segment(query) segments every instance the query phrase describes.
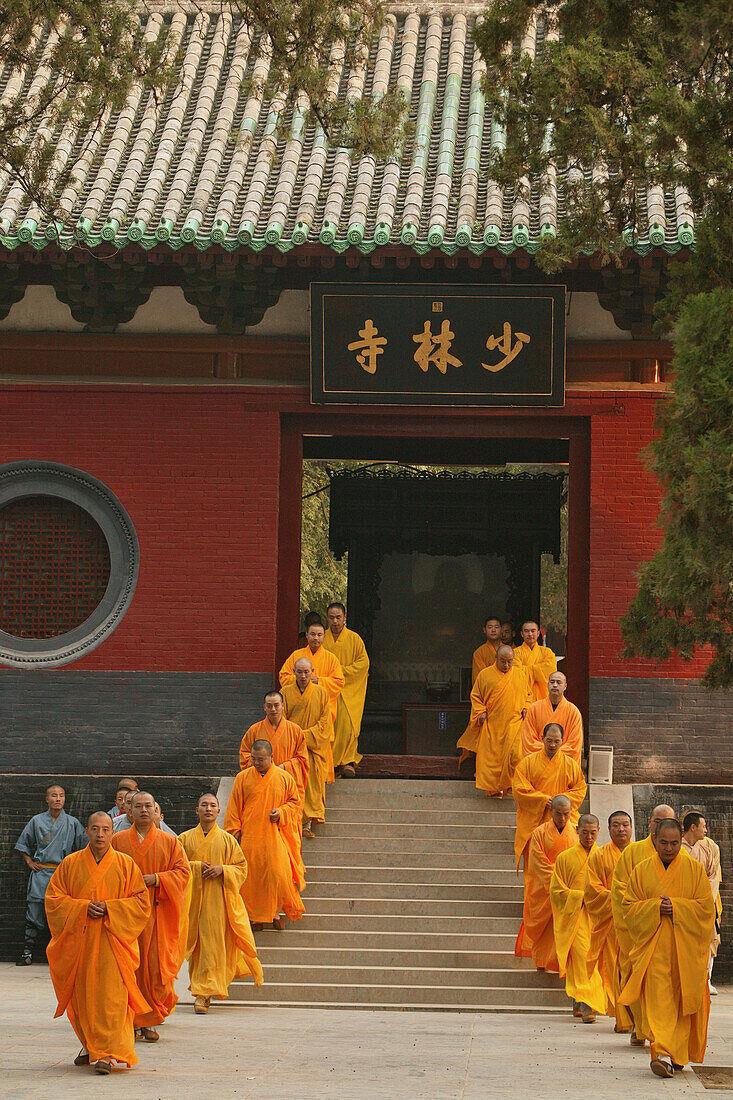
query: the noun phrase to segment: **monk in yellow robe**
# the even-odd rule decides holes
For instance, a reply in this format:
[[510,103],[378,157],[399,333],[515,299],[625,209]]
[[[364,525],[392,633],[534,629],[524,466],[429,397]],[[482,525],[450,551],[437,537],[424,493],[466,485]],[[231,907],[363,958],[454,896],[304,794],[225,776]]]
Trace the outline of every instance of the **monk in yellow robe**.
[[155,800],[149,792],[134,793],[132,805],[133,820],[132,827],[113,836],[112,847],[133,859],[140,871],[150,894],[151,908],[150,917],[138,940],[140,961],[136,976],[138,987],[150,1008],[150,1012],[136,1013],[134,1021],[136,1031],[145,1041],[154,1042],[160,1038],[155,1025],[161,1024],[174,1009],[178,999],[174,989],[174,982],[183,962],[187,934],[190,867],[177,838],[160,830],[155,823]]
[[[622,990],[629,980],[630,972],[630,955],[633,944],[633,938],[626,926],[623,905],[623,901],[631,873],[640,862],[651,857],[654,853],[653,837],[661,820],[676,819],[673,807],[661,803],[652,810],[649,826],[650,832],[646,838],[632,843],[624,850],[618,860],[613,874],[611,886],[611,902],[614,925],[618,946],[619,981]],[[634,1006],[624,1007],[627,1003],[618,998],[619,1014],[617,1018],[617,1026],[623,1030],[630,1030],[630,1044],[643,1046],[645,1042],[644,1038],[638,1037],[634,1025],[635,1015]]]
[[608,823],[610,842],[593,850],[589,856],[585,887],[585,907],[590,920],[590,945],[588,959],[589,966],[597,966],[602,979],[606,995],[607,1013],[616,1018],[615,1032],[628,1031],[629,1027],[620,1022],[626,1010],[621,1011],[618,1005],[620,994],[620,971],[618,959],[618,943],[614,927],[611,903],[611,886],[613,874],[620,855],[631,842],[632,824],[630,816],[624,811],[617,811],[610,815]]
[[577,707],[564,697],[568,682],[562,672],[556,671],[551,673],[548,679],[548,697],[534,701],[528,708],[522,730],[522,755],[526,757],[542,749],[542,733],[546,725],[551,722],[558,723],[563,729],[562,751],[573,759],[580,767],[583,750],[583,726],[581,713]]
[[523,641],[522,645],[515,648],[514,652],[517,662],[521,663],[526,670],[532,701],[548,698],[549,689],[548,684],[550,674],[558,669],[556,657],[552,650],[538,643],[539,629],[537,623],[528,620],[522,626],[521,632]]
[[191,866],[191,885],[186,954],[189,970],[189,988],[194,997],[194,1013],[208,1014],[212,997],[222,1000],[227,999],[229,986],[233,980],[251,976],[256,987],[262,984],[263,976],[248,916],[241,893],[248,871],[246,860],[238,842],[218,826],[219,802],[214,794],[202,794],[197,805],[198,826],[181,834],[178,839]]
[[550,884],[550,899],[552,908],[554,936],[560,976],[565,978],[566,993],[572,1002],[574,1016],[582,1018],[583,1023],[595,1023],[597,1013],[605,1014],[606,998],[602,979],[596,964],[591,965],[588,958],[591,936],[589,915],[583,903],[589,856],[595,851],[600,823],[595,815],[583,814],[577,824],[578,844],[557,856]]
[[325,631],[320,621],[308,626],[306,633],[306,646],[291,653],[283,665],[279,673],[280,685],[284,687],[295,682],[295,662],[302,657],[310,660],[314,671],[313,682],[322,686],[326,689],[330,701],[332,722],[336,721],[338,698],[344,688],[345,680],[341,665],[337,657],[324,647]]
[[110,1074],[112,1061],[131,1066],[138,1062],[134,1047],[134,1015],[150,1010],[135,981],[139,960],[138,938],[149,920],[151,896],[133,859],[112,849],[112,819],[103,810],[89,816],[86,831],[89,843],[85,849],[67,856],[53,873],[45,897],[45,908],[52,939],[47,949],[51,977],[58,1002],[55,1018],[66,1013],[83,1047],[73,1064],[94,1066],[97,1073]]
[[660,821],[653,838],[655,853],[632,870],[623,900],[624,920],[632,938],[629,979],[621,995],[621,1002],[627,1005],[638,1004],[637,1025],[639,1036],[651,1041],[651,1072],[667,1079],[689,1062],[702,1063],[705,1053],[710,1002],[707,967],[709,945],[715,918],[715,906],[703,866],[681,850],[682,828],[677,820]]
[[483,630],[486,641],[474,651],[472,661],[472,676],[471,683],[474,684],[480,672],[495,663],[497,650],[502,641],[501,634],[501,621],[495,617],[490,617],[485,620]]
[[241,771],[251,766],[251,747],[255,740],[265,739],[269,741],[273,749],[273,763],[288,772],[294,780],[298,789],[302,809],[309,769],[308,754],[305,737],[302,728],[285,717],[284,701],[283,694],[276,689],[267,693],[264,698],[265,719],[249,727],[242,739],[239,754],[239,766]]
[[709,988],[711,995],[717,995],[717,991],[712,984],[712,971],[715,958],[721,941],[720,932],[722,913],[722,904],[720,888],[722,878],[720,848],[707,834],[706,820],[702,814],[696,811],[691,811],[684,815],[682,847],[690,856],[702,864],[708,878],[716,910],[716,919],[710,946],[708,970]]
[[517,868],[524,853],[525,861],[531,835],[538,826],[550,819],[552,797],[559,794],[567,795],[572,804],[571,824],[577,822],[580,805],[585,797],[587,786],[580,767],[569,755],[562,752],[563,728],[555,722],[551,722],[543,728],[542,749],[520,761],[515,771],[512,783],[512,792],[517,808],[517,821],[514,844]]
[[341,777],[350,778],[355,775],[355,766],[363,759],[357,748],[365,700],[370,662],[363,640],[357,633],[349,629],[346,624],[346,609],[341,602],[332,602],[327,609],[328,629],[322,646],[336,657],[341,665],[345,681],[344,687],[338,698],[336,716],[334,722],[333,762],[335,770]]
[[331,748],[334,734],[331,713],[330,701],[324,686],[313,682],[313,666],[308,658],[299,658],[295,665],[295,683],[286,685],[282,690],[287,718],[302,729],[308,753],[308,773],[302,809],[302,835],[310,839],[315,836],[312,826],[314,821],[321,822],[325,821],[325,789],[332,766]]
[[457,743],[464,752],[476,752],[476,786],[490,796],[497,795],[502,796],[511,786],[515,768],[521,757],[521,726],[529,701],[527,682],[523,668],[515,663],[511,647],[501,645],[497,653],[496,662],[479,674],[471,693],[471,717],[465,732]]
[[293,920],[299,920],[305,911],[299,892],[305,884],[304,869],[300,852],[300,837],[298,823],[300,804],[294,781],[287,773],[273,765],[271,744],[264,740],[253,743],[251,751],[252,766],[236,776],[226,809],[224,827],[240,843],[249,867],[249,874],[241,890],[242,896],[255,931],[261,930],[265,923],[272,923],[276,930],[283,930],[281,913]]
[[570,821],[572,807],[569,798],[564,795],[556,795],[552,801],[551,819],[538,827],[532,834],[524,876],[524,895],[523,918],[515,945],[515,956],[520,957],[531,957],[537,969],[559,972],[559,963],[555,945],[552,908],[549,893],[550,884],[556,859],[561,853],[573,847],[578,839],[576,828]]

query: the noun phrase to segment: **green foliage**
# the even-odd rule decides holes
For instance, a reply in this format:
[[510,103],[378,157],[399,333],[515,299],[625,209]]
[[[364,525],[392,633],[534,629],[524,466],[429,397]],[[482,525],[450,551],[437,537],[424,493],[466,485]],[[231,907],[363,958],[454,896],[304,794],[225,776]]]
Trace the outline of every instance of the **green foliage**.
[[656,556],[639,571],[639,590],[621,624],[629,655],[636,653],[661,660],[675,651],[688,660],[696,647],[711,645],[714,654],[704,678],[710,688],[733,684],[733,288],[720,288],[688,297],[679,312],[674,367],[675,401],[664,404],[659,417],[661,434],[651,447],[652,465],[665,488],[661,516],[665,529],[664,543]]
[[[58,200],[110,113],[120,110],[135,85],[162,98],[180,82],[180,61],[169,48],[167,24],[157,33],[145,34],[146,10],[134,0],[0,0],[0,71],[10,77],[0,104],[0,169],[8,170],[45,214],[64,220],[69,213]],[[252,50],[270,57],[265,93],[278,99],[283,130],[292,107],[306,105],[333,143],[385,158],[391,155],[406,133],[406,104],[395,91],[361,101],[339,101],[336,94],[342,65],[352,68],[362,65],[384,20],[379,0],[234,0],[225,7],[241,16],[252,32]],[[61,135],[72,144],[73,153],[55,161]],[[28,81],[38,73],[42,79]]]
[[310,610],[318,611],[323,615],[328,604],[334,600],[346,601],[348,555],[338,562],[330,552],[328,538],[330,497],[329,474],[350,464],[320,460],[312,460],[303,462],[301,550],[301,597],[300,601],[301,619]]
[[[487,63],[486,90],[496,129],[506,141],[496,141],[490,173],[501,184],[524,193],[562,181],[563,201],[558,238],[545,241],[536,258],[545,272],[560,270],[592,251],[605,263],[623,263],[625,248],[648,231],[647,212],[638,199],[652,185],[687,191],[695,217],[696,255],[671,265],[669,294],[657,307],[658,327],[676,337],[672,392],[659,417],[660,437],[651,450],[651,463],[661,483],[663,542],[655,557],[639,571],[639,591],[621,624],[628,656],[637,653],[660,660],[677,653],[688,660],[697,647],[711,646],[713,657],[704,680],[711,687],[733,684],[732,618],[733,548],[733,352],[733,7],[728,0],[566,0],[561,4],[533,3],[528,0],[493,0],[475,37]],[[540,44],[536,54],[520,47],[528,26],[537,27]]]
[[[638,203],[642,189],[656,184],[687,189],[698,220],[729,209],[733,164],[733,7],[728,0],[565,0],[562,4],[534,3],[529,0],[493,0],[474,36],[487,64],[485,87],[495,126],[504,127],[505,142],[495,142],[491,174],[501,185],[529,192],[531,186],[548,186],[557,173],[564,192],[562,230],[555,240],[546,240],[536,260],[546,271],[557,271],[584,252],[596,252],[604,262],[619,261],[627,244],[647,231],[646,212]],[[518,46],[531,24],[543,37],[535,56]]]

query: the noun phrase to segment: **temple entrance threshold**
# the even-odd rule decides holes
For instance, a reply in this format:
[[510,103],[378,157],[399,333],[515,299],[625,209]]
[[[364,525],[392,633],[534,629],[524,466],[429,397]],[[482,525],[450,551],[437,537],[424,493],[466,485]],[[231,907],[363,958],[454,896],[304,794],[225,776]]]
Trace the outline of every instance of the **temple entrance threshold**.
[[[573,497],[569,439],[396,439],[303,434],[299,441],[306,477],[301,472],[299,505],[303,508],[303,590],[299,609],[325,611],[327,587],[348,605],[348,624],[362,635],[370,653],[371,671],[360,744],[364,757],[360,771],[362,777],[471,779],[470,771],[459,771],[455,746],[469,716],[471,652],[481,643],[484,618],[491,613],[513,624],[517,645],[521,623],[527,617],[543,622],[543,570],[554,570],[554,605],[568,572],[577,585],[579,571],[571,561],[572,510],[568,518],[568,496]],[[335,571],[312,599],[305,582],[314,572],[305,560],[313,533],[306,511],[315,503],[322,530],[321,551],[329,554]],[[556,629],[547,640],[567,670],[574,656],[565,648],[565,632]],[[584,704],[582,682],[574,697]]]

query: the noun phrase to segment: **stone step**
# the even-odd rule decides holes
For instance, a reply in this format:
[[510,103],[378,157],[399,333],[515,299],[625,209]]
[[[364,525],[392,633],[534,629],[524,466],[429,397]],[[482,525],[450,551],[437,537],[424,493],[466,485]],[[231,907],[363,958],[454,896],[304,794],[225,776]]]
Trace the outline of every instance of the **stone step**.
[[475,846],[468,845],[453,851],[455,844],[437,849],[429,844],[415,850],[411,847],[406,850],[404,845],[387,848],[380,843],[371,845],[367,850],[351,849],[345,846],[318,845],[318,841],[305,841],[303,848],[303,856],[306,868],[317,866],[329,866],[350,867],[355,871],[378,864],[397,870],[403,865],[441,872],[459,867],[462,875],[465,869],[488,873],[499,874],[499,869],[487,865],[494,858],[504,854],[505,874],[516,877],[516,873],[512,867],[511,852],[507,844],[507,852],[498,853],[495,846],[482,846],[488,850],[482,850],[481,841]]
[[[389,933],[407,932],[416,934],[425,933],[457,933],[472,940],[475,936],[492,933],[495,929],[496,919],[492,917],[472,917],[464,923],[457,916],[403,915],[373,915],[344,914],[337,917],[338,928],[344,931],[371,931]],[[333,930],[336,921],[333,914],[321,914],[308,912],[307,899],[304,899],[306,904],[306,913],[302,920],[309,930]]]
[[509,886],[466,885],[462,883],[439,883],[365,882],[339,883],[331,881],[318,881],[310,877],[305,893],[306,900],[323,899],[347,900],[381,898],[396,901],[402,899],[406,901],[418,897],[423,900],[458,900],[459,906],[474,901],[494,901],[499,913],[504,913],[502,906],[507,904],[514,906],[519,902],[520,912],[523,893],[521,879]]
[[320,984],[309,983],[302,985],[272,982],[257,988],[248,983],[236,981],[230,986],[230,999],[245,1003],[257,1004],[266,998],[270,1003],[295,1004],[328,1002],[332,1004],[357,1003],[365,1007],[388,1005],[398,1005],[404,1008],[423,1005],[427,1007],[459,1010],[464,1009],[486,1010],[493,1005],[501,1005],[509,1009],[517,1006],[548,1007],[568,1010],[568,999],[562,986],[555,989],[516,984],[512,987],[500,986],[479,988],[462,986],[436,985],[413,986],[345,983],[343,973],[338,983]]
[[305,839],[302,853],[306,864],[311,853],[329,853],[342,852],[350,856],[375,853],[403,857],[408,852],[414,856],[422,857],[434,852],[442,857],[454,856],[478,859],[483,867],[490,861],[504,862],[513,854],[513,833],[502,838],[490,841],[483,839],[433,839],[423,836],[410,839],[365,837],[358,834],[329,836],[321,834],[321,826],[316,825],[316,839]]
[[[362,986],[398,986],[413,989],[428,987],[472,989],[525,988],[557,990],[558,980],[535,970],[514,969],[507,966],[490,969],[470,968],[459,969],[422,966],[369,966],[349,965],[348,984]],[[269,984],[284,984],[305,986],[336,984],[344,980],[344,965],[270,965],[265,970],[265,981]]]
[[[550,1018],[567,1016],[568,1007],[567,997],[563,1005],[507,1004],[500,1001],[490,1004],[469,1004],[463,1003],[449,1004],[417,1003],[405,1001],[398,1001],[394,1003],[374,1002],[365,1006],[363,1002],[358,1000],[340,1002],[303,1000],[288,1003],[275,999],[267,999],[266,987],[259,987],[258,993],[262,995],[250,1002],[263,1009],[286,1009],[296,1006],[300,1009],[326,1009],[342,1011],[438,1012],[453,1011],[468,1013],[481,1013],[510,1014]],[[237,1010],[243,1002],[235,993],[227,1000],[213,1003],[212,1010],[216,1013]],[[178,1002],[181,1006],[194,1004],[190,994],[184,990]]]
[[328,882],[338,885],[349,883],[400,883],[441,885],[447,879],[452,882],[459,875],[462,883],[467,886],[514,886],[521,889],[521,882],[513,868],[504,871],[451,865],[445,866],[375,866],[373,855],[368,863],[349,863],[342,852],[334,861],[324,859],[319,863],[309,862],[306,873],[307,883]]
[[[380,797],[385,796],[393,799],[399,795],[412,798],[436,798],[465,796],[466,792],[475,792],[475,787],[464,780],[440,779],[367,778],[358,778],[354,780],[340,780],[329,787],[345,794],[350,798],[357,794],[370,793]],[[484,796],[486,803],[495,803],[500,806],[505,800],[497,798],[489,799]]]
[[334,917],[333,925],[339,927],[342,915],[378,915],[383,916],[424,915],[452,917],[459,928],[465,928],[467,936],[471,934],[471,923],[475,917],[491,918],[498,926],[496,931],[508,931],[507,922],[516,929],[516,916],[521,916],[522,908],[521,902],[498,902],[490,899],[469,901],[455,896],[448,899],[429,899],[420,897],[406,898],[386,898],[376,895],[357,898],[327,896],[315,897],[309,892],[304,896],[309,916],[330,914]]
[[[463,951],[469,948],[477,951],[498,950],[497,937],[503,942],[506,936],[491,932],[468,935],[464,932],[394,931],[376,931],[370,925],[364,930],[347,929],[335,931],[331,925],[320,929],[312,929],[305,916],[296,932],[291,935],[267,930],[255,933],[257,948],[284,947],[296,947],[303,952],[316,948],[332,947],[345,953],[352,948],[368,950],[381,949],[400,952],[413,949],[422,951],[441,950]],[[517,920],[510,938],[512,951],[520,921]]]
[[447,793],[441,796],[416,793],[363,791],[359,791],[360,784],[355,784],[354,788],[356,793],[351,797],[334,790],[334,785],[329,785],[326,789],[326,803],[327,809],[347,806],[360,809],[367,808],[403,811],[415,811],[419,817],[426,812],[440,812],[445,814],[475,810],[482,812],[488,811],[501,814],[517,813],[512,798],[501,800],[490,799],[471,785],[462,784],[465,794],[453,794]]
[[515,827],[516,815],[513,802],[506,812],[498,812],[482,809],[480,805],[453,810],[448,814],[443,810],[422,810],[418,816],[414,810],[409,810],[380,807],[356,806],[349,800],[340,800],[337,804],[330,798],[328,804],[328,823],[339,822],[407,825],[415,824],[424,825],[437,824],[468,825],[501,825]]
[[317,840],[333,840],[341,838],[370,841],[378,840],[401,844],[404,851],[406,841],[411,846],[420,842],[443,845],[458,842],[472,844],[476,842],[485,844],[502,843],[513,846],[515,824],[484,824],[480,822],[467,822],[463,824],[455,824],[452,819],[449,823],[387,823],[368,821],[362,822],[331,819],[328,813],[324,824],[316,824],[315,829]]
[[348,967],[351,978],[351,967],[374,967],[391,968],[395,967],[441,969],[503,969],[522,970],[532,968],[531,960],[515,958],[512,952],[515,936],[481,937],[491,942],[492,948],[477,950],[454,950],[416,948],[413,939],[413,949],[389,946],[363,947],[358,945],[345,949],[340,941],[334,946],[309,946],[306,955],[301,947],[258,946],[258,955],[269,981],[272,966],[303,966],[306,959],[308,965],[338,967],[343,975],[344,967]]

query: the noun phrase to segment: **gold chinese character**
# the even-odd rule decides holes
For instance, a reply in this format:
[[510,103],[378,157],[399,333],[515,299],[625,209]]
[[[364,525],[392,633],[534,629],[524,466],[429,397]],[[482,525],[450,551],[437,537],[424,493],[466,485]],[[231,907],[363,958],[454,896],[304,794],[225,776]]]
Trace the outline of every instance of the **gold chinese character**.
[[419,346],[413,357],[423,372],[427,372],[432,361],[441,373],[446,374],[448,365],[458,367],[463,365],[459,359],[449,353],[451,345],[455,335],[450,329],[450,321],[446,319],[442,323],[440,334],[433,335],[430,322],[426,320],[422,333],[413,335],[413,339]]
[[510,322],[505,322],[503,326],[503,333],[501,337],[490,336],[486,342],[486,348],[492,351],[498,349],[504,357],[500,362],[494,365],[482,363],[483,368],[493,372],[497,372],[503,369],[515,359],[522,349],[524,345],[530,343],[530,336],[519,332],[515,333],[517,342],[512,345],[512,332]]
[[367,319],[363,328],[358,331],[360,339],[347,344],[348,351],[357,351],[357,361],[364,371],[371,374],[376,372],[378,355],[382,354],[387,343],[387,338],[379,337],[378,332],[371,319]]

